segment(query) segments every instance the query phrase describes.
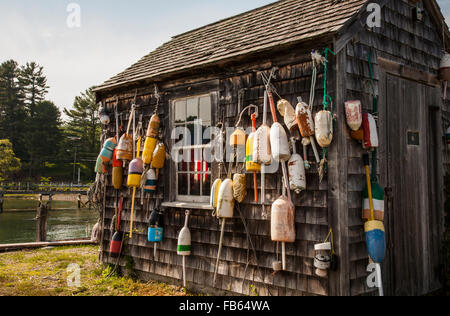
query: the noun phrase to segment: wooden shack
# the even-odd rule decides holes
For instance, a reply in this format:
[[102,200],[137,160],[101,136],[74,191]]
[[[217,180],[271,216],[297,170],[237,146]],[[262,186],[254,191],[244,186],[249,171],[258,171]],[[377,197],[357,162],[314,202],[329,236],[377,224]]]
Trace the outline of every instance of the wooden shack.
[[[114,110],[117,96],[121,123],[126,127],[132,103],[137,105],[137,117],[142,116],[145,129],[156,108],[162,122],[161,135],[169,154],[173,150],[172,130],[178,126],[188,125],[193,118],[201,118],[205,127],[223,123],[228,127],[233,127],[241,110],[251,104],[259,106],[258,127],[261,123],[265,88],[261,76],[262,72],[268,74],[273,67],[278,67],[273,84],[280,96],[296,106],[298,96],[309,101],[312,73],[311,50],[323,51],[327,47],[337,53],[328,57],[328,94],[332,97],[336,119],[333,142],[328,152],[328,169],[323,182],[319,182],[316,163],[307,173],[307,191],[292,195],[296,210],[296,243],[287,244],[287,270],[273,274],[272,265],[277,255],[277,246],[270,238],[270,214],[264,214],[261,204],[253,201],[253,174],[247,176],[248,193],[234,219],[227,221],[217,283],[212,284],[220,234],[220,224],[208,203],[211,183],[220,176],[218,164],[197,160],[186,168],[169,159],[159,176],[158,195],[136,198],[135,234],[126,244],[120,265],[125,266],[131,256],[138,278],[157,280],[173,284],[182,284],[182,259],[177,254],[177,237],[184,223],[186,208],[191,211],[189,226],[192,234],[192,255],[186,259],[188,288],[212,294],[228,294],[290,296],[317,295],[322,296],[377,295],[366,285],[368,260],[362,217],[362,193],[365,183],[362,145],[351,139],[345,118],[344,103],[348,100],[361,100],[365,111],[373,111],[368,55],[373,65],[375,95],[379,95],[379,180],[386,193],[386,211],[387,257],[382,267],[385,295],[420,295],[442,288],[444,261],[442,239],[444,228],[444,173],[449,170],[449,154],[443,135],[449,124],[450,101],[442,102],[442,84],[438,80],[438,70],[445,46],[450,47],[448,28],[436,1],[388,0],[375,1],[355,0],[283,0],[176,36],[121,73],[95,88],[98,101],[103,103],[111,114],[111,124],[104,127],[102,139],[115,136]],[[334,233],[335,250],[339,259],[338,269],[324,278],[316,277],[313,265],[314,245],[324,241],[331,227]],[[102,261],[114,265],[117,260],[110,257],[111,223],[115,211],[116,193],[111,184],[111,166],[103,180],[104,206]],[[163,242],[158,245],[156,256],[146,234],[150,212],[155,206],[158,197],[161,202],[165,221]],[[281,195],[281,172],[266,175],[266,210]],[[321,110],[324,92],[324,66],[319,66],[314,112]],[[131,191],[125,187],[120,192],[125,198],[122,226],[126,232],[130,223]],[[372,27],[366,21],[374,21],[372,2],[380,6],[381,25]],[[243,128],[251,127],[250,116],[244,114]],[[155,92],[156,84],[160,96],[158,107]],[[310,161],[316,161],[309,149]]]

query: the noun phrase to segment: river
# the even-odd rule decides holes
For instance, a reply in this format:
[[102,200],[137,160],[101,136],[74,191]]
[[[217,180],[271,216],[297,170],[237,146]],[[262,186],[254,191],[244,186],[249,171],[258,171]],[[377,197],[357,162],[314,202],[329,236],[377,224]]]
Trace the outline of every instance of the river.
[[[98,215],[95,210],[82,209],[78,210],[75,203],[71,202],[64,202],[54,201],[52,207],[58,208],[58,210],[49,211],[47,240],[50,241],[83,238],[90,237],[93,225],[97,222]],[[36,237],[36,222],[35,218],[36,214],[35,208],[37,205],[37,201],[29,200],[17,200],[5,200],[5,212],[0,215],[0,244],[34,242]],[[16,209],[13,211],[8,211],[8,209]]]

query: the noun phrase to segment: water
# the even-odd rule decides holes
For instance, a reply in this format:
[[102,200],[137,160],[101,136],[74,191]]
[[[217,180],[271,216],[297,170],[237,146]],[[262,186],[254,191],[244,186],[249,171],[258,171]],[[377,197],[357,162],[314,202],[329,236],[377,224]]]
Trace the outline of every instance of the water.
[[[59,210],[53,210],[49,212],[47,240],[50,241],[83,238],[90,237],[93,225],[97,222],[98,214],[95,210],[81,209],[68,209],[76,205],[72,202],[53,202],[51,207],[66,207],[65,209]],[[36,210],[32,210],[7,212],[0,214],[0,244],[17,243],[34,242],[36,238]],[[30,204],[34,208],[36,201],[9,201],[9,206],[14,205],[14,209],[21,205],[25,210],[24,204]]]

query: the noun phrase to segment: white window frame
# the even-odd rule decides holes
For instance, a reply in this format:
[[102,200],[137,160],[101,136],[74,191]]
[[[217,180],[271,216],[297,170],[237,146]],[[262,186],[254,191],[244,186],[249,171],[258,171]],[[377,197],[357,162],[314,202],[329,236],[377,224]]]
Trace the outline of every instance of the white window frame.
[[[188,170],[189,171],[179,171],[178,163],[174,162],[175,173],[174,171],[175,176],[174,180],[176,185],[174,186],[176,191],[175,198],[177,202],[183,202],[200,203],[204,204],[209,203],[210,198],[209,194],[207,195],[202,195],[203,191],[203,176],[206,175],[212,180],[212,161],[210,164],[210,171],[206,171],[196,172]],[[188,124],[194,122],[175,123],[175,107],[176,103],[182,101],[186,101],[186,105],[188,100],[196,98],[198,101],[197,105],[198,109],[198,114],[197,118],[200,118],[200,98],[209,98],[210,102],[210,106],[212,106],[211,94],[202,94],[191,96],[178,98],[171,100],[172,124],[172,130],[177,127],[182,126],[187,128]],[[190,175],[192,174],[196,175],[201,174],[200,192],[200,196],[194,196],[190,195]],[[187,174],[188,187],[187,189],[188,195],[179,195],[179,174]],[[205,148],[211,148],[211,143],[204,145],[196,145],[175,147],[175,141],[173,141],[173,148],[176,150],[184,150],[201,149],[203,152]],[[212,114],[213,112],[211,107],[211,121],[204,123],[209,123],[209,126],[212,126]],[[190,164],[188,162],[188,167]]]

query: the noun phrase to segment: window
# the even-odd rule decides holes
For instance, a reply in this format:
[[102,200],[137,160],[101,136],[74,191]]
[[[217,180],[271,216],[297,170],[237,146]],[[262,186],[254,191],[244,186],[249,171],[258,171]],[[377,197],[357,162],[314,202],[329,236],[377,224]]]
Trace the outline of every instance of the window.
[[173,108],[173,121],[172,140],[174,140],[174,149],[178,156],[175,160],[176,169],[175,176],[177,201],[205,203],[209,201],[211,186],[211,168],[210,157],[206,157],[210,151],[211,145],[210,129],[211,125],[211,99],[210,95],[198,96],[175,100],[172,104]]

